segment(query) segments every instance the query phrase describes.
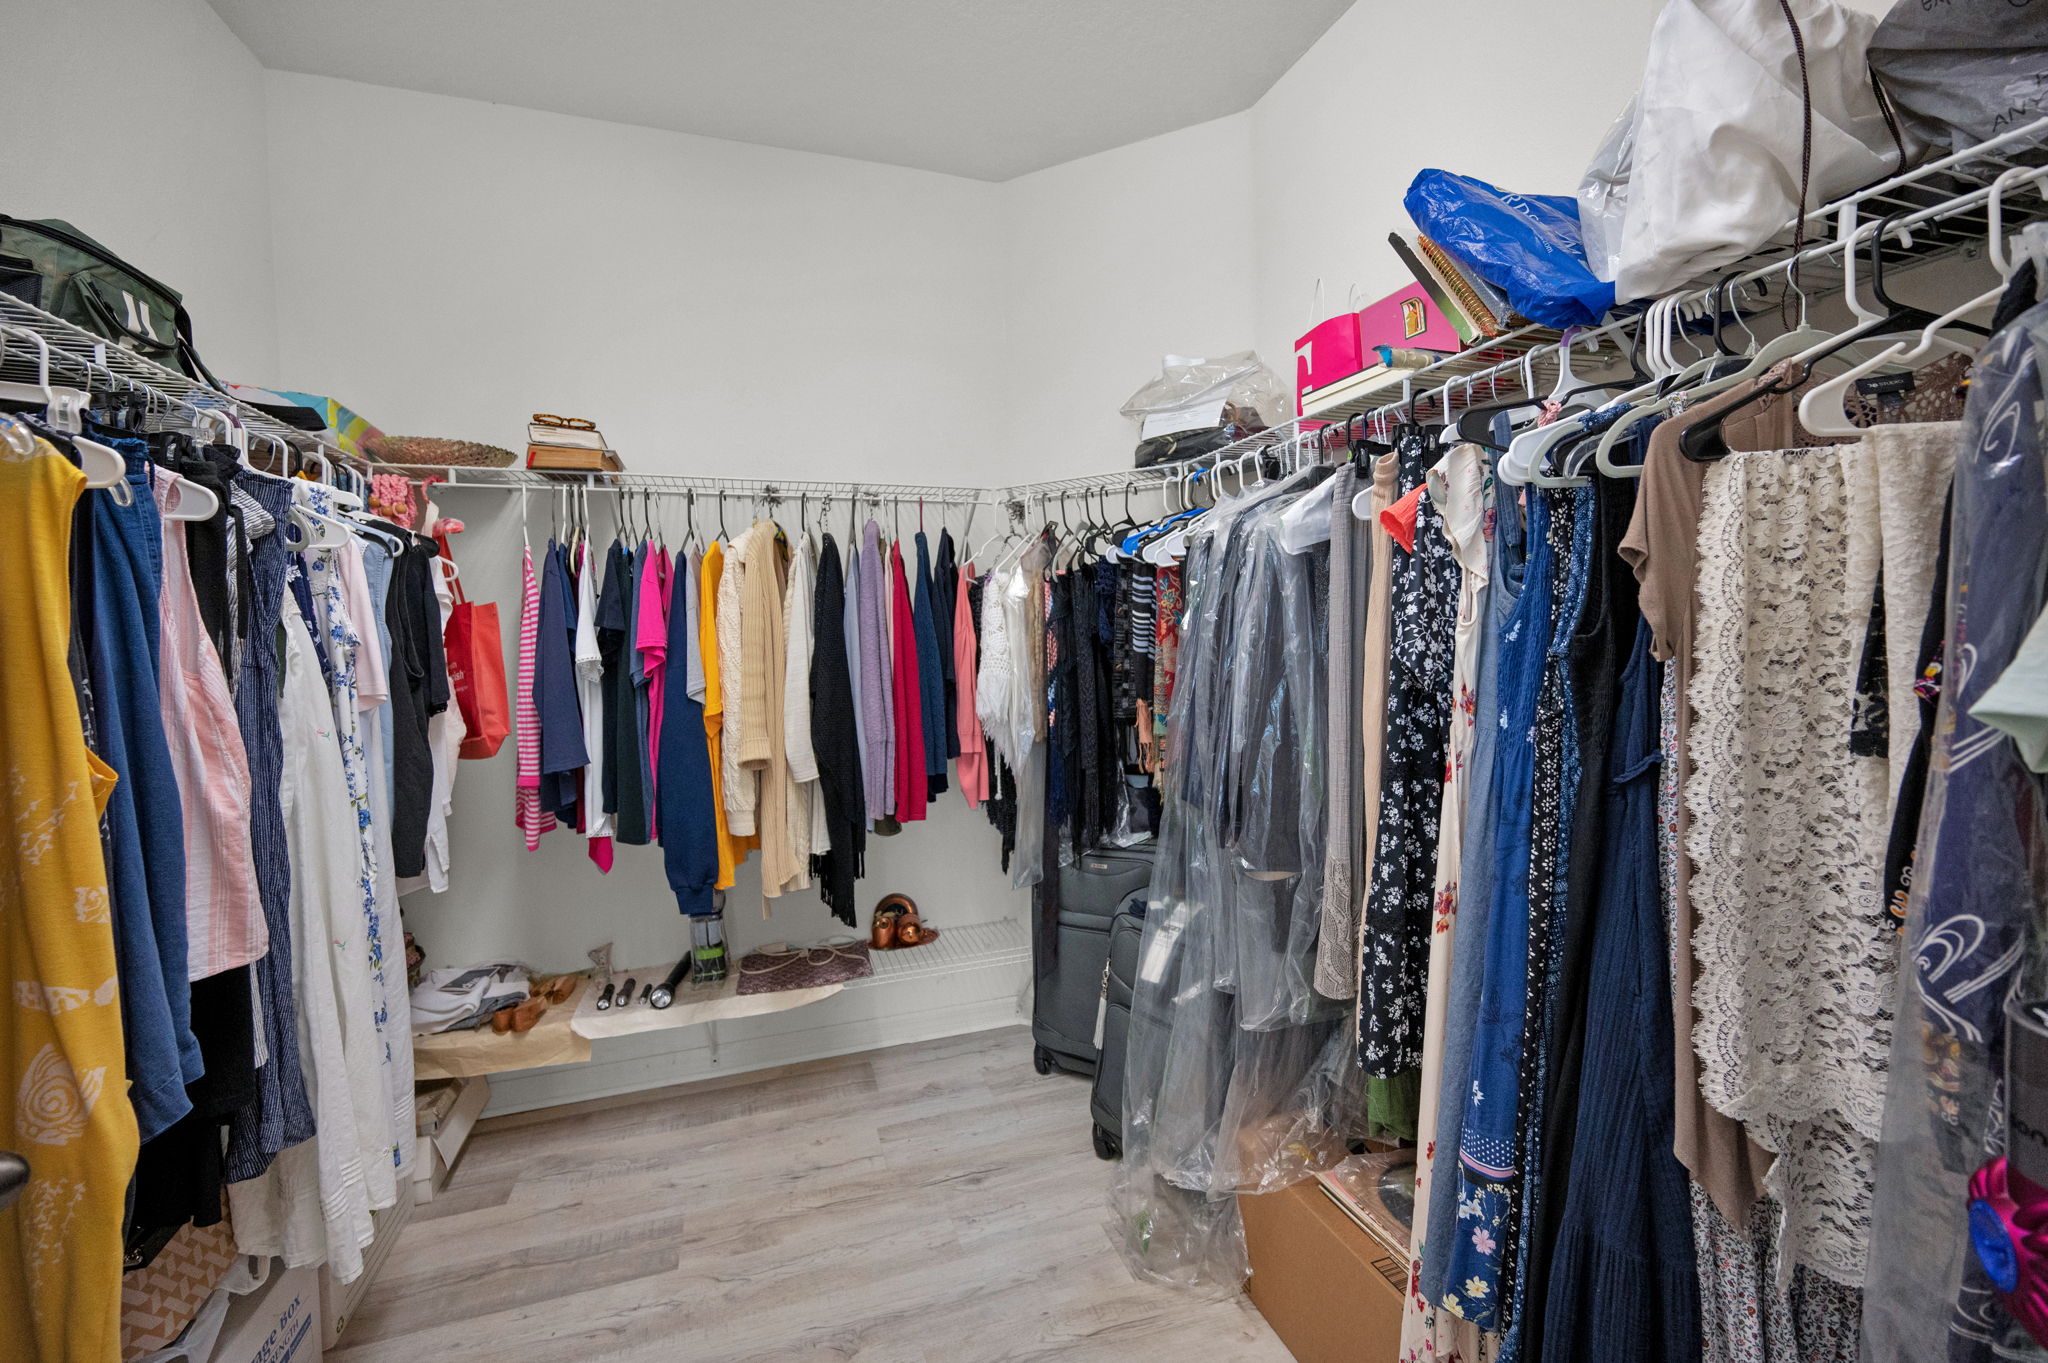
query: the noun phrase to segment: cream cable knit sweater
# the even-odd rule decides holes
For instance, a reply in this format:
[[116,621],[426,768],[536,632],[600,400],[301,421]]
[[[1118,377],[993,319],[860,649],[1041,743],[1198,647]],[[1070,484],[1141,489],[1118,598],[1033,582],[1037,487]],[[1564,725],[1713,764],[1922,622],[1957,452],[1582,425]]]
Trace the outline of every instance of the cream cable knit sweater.
[[742,726],[746,698],[743,684],[742,593],[745,576],[744,550],[749,536],[727,545],[719,587],[716,627],[722,693],[720,790],[726,808],[729,833],[736,838],[755,835],[759,774],[741,766]]
[[743,771],[759,773],[758,822],[762,845],[762,884],[765,897],[775,898],[803,879],[808,868],[798,862],[790,816],[792,781],[786,751],[783,702],[788,654],[783,611],[787,572],[779,529],[771,520],[757,522],[743,539],[741,689],[744,694],[739,758]]

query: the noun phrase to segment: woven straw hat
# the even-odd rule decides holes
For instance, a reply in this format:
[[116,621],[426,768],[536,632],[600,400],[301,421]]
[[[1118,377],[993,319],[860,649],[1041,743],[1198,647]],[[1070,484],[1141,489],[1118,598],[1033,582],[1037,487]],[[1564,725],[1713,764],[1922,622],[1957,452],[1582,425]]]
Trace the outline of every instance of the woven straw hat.
[[379,462],[404,465],[487,467],[510,467],[518,459],[513,451],[479,442],[442,438],[377,435],[365,441],[366,453]]

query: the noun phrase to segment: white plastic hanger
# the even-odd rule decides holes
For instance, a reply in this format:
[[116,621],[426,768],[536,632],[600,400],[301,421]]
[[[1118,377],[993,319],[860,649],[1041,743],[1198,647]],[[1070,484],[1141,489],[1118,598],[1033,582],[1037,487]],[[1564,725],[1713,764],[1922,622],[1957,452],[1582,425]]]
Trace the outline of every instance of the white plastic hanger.
[[[1691,381],[1710,375],[1713,367],[1729,359],[1715,350],[1679,371],[1666,385],[1664,380],[1624,394],[1617,401],[1635,402],[1648,398],[1609,427],[1600,437],[1593,454],[1593,463],[1600,473],[1607,477],[1640,478],[1642,467],[1637,464],[1622,465],[1614,461],[1613,451],[1637,426],[1675,407],[1680,401],[1693,401],[1731,386],[1740,379],[1731,374],[1697,383]],[[1755,335],[1740,317],[1739,303],[1735,310],[1738,321],[1749,336],[1751,360],[1743,369],[1754,367],[1754,355],[1759,349]],[[1717,318],[1722,305],[1719,286],[1710,295]],[[1650,396],[1659,386],[1669,388],[1663,397]]]
[[[1521,486],[1535,481],[1551,448],[1584,432],[1577,422],[1561,418],[1549,425],[1533,427],[1516,434],[1495,466],[1499,480],[1512,486]],[[1571,368],[1571,352],[1578,328],[1567,328],[1557,345],[1560,372],[1546,403],[1559,403],[1567,394],[1584,385],[1578,382]],[[1645,345],[1655,374],[1657,366],[1657,357],[1652,345],[1657,340],[1669,299],[1659,299],[1651,304],[1643,324],[1646,330]]]
[[231,413],[220,408],[190,408],[196,416],[209,423],[217,423],[219,430],[219,442],[235,451],[238,461],[243,467],[247,467],[247,435],[238,418]]
[[46,415],[52,427],[71,435],[87,487],[113,489],[117,503],[124,506],[132,504],[132,492],[126,480],[126,458],[118,451],[81,435],[83,412],[90,400],[90,392],[52,385],[49,374],[51,352],[46,340],[32,330],[0,327],[0,355],[4,355],[4,333],[9,332],[28,338],[38,349],[38,385],[0,384],[0,396],[33,401],[39,393],[46,406]]
[[[999,524],[966,561],[972,564],[978,564],[986,560],[988,555],[1001,543],[1006,542],[1009,536],[1014,534],[1014,530]],[[849,554],[857,552],[857,546],[853,546]]]
[[365,504],[363,498],[355,492],[341,486],[335,481],[336,469],[317,446],[305,452],[305,456],[317,463],[321,483],[326,484],[331,497],[337,507],[351,511],[361,510]]
[[1854,436],[1862,431],[1846,414],[1847,390],[1859,379],[1887,365],[1910,366],[1932,355],[1937,349],[1960,350],[1970,349],[1938,335],[1940,330],[1973,311],[1995,304],[2006,288],[2006,282],[2019,263],[2017,257],[2008,257],[2002,246],[2002,190],[2015,173],[2009,170],[1995,181],[1988,202],[1989,258],[2001,275],[2000,285],[1931,320],[1914,341],[1899,343],[1831,379],[1813,386],[1801,400],[1798,412],[1800,422],[1811,434],[1823,436]]
[[1192,495],[1193,488],[1202,475],[1202,469],[1190,468],[1187,474],[1187,486],[1179,490],[1186,507],[1172,518],[1175,522],[1174,528],[1148,542],[1139,551],[1139,558],[1156,566],[1169,566],[1184,557],[1187,534],[1191,522],[1198,519],[1201,509],[1195,505]]
[[2048,190],[2044,190],[2042,179],[2048,172],[2036,167],[2019,166],[2005,171],[1993,182],[1987,202],[1987,254],[2002,278],[2009,280],[2020,264],[2019,258],[2006,256],[2003,226],[2003,199],[2007,187],[2020,179],[2031,177],[2034,190],[2048,199]]
[[2020,260],[2006,254],[2003,227],[2003,199],[2008,186],[2023,178],[2032,177],[2034,188],[2039,192],[2042,169],[2022,166],[2007,170],[1994,180],[1987,198],[1987,256],[2000,275],[2001,285],[1938,317],[1921,330],[1916,341],[1901,342],[1809,390],[1799,404],[1799,421],[1812,435],[1851,436],[1862,432],[1846,414],[1846,397],[1849,387],[1857,380],[1887,365],[1912,365],[1928,357],[1937,349],[1966,353],[1974,348],[1939,335],[1940,330],[1971,312],[1996,303]]
[[1955,350],[1955,344],[1937,335],[1938,331],[1978,309],[1995,304],[2006,288],[2001,285],[1936,318],[1921,332],[1917,342],[1901,342],[1833,378],[1813,386],[1802,398],[1798,410],[1800,423],[1814,436],[1855,436],[1863,432],[1846,414],[1845,399],[1849,387],[1858,379],[1888,365],[1912,365],[1939,350]]
[[[288,470],[294,450],[290,444],[274,434],[259,431],[250,433],[269,444],[277,456],[277,467],[281,470]],[[280,477],[255,468],[244,459],[243,463],[245,468],[257,477],[274,481],[286,481]]]
[[[1850,331],[1872,330],[1887,314],[1872,314],[1861,306],[1854,287],[1853,262],[1856,244],[1852,239],[1845,249],[1845,276],[1849,285],[1847,295],[1852,309],[1862,321]],[[1822,339],[1790,357],[1792,364],[1810,372],[1814,364],[1844,347],[1840,337],[1822,335]],[[1989,198],[1988,209],[1992,238],[1998,236],[2003,187],[2014,175],[2009,171],[1994,182]],[[1846,377],[1858,377],[1887,362],[1887,358],[1900,348],[1895,346],[1852,368]],[[1944,337],[1934,336],[1930,340],[1928,331],[1920,332],[1921,341],[1955,352],[1968,352],[1970,347]],[[1857,335],[1856,343],[1880,339],[1874,334],[1869,336]],[[2001,258],[1994,244],[1991,253],[1994,265],[1999,264]],[[1816,419],[1827,421],[1824,408],[1815,408]],[[1814,391],[1810,390],[1801,403],[1802,413]],[[1901,229],[1905,241],[1910,244],[1910,229]],[[1954,321],[1959,314],[1955,314],[1942,321],[1941,326]],[[1846,212],[1842,218],[1845,225],[1851,220]],[[1973,303],[1965,307],[1964,312],[1978,305]],[[1852,432],[1860,433],[1860,428],[1852,428]],[[2022,172],[2029,168],[2014,168]]]
[[[335,468],[317,446],[303,454],[318,465],[322,487],[337,507],[339,514],[332,518],[321,517],[343,534],[357,533],[372,539],[387,549],[396,558],[406,553],[407,545],[401,538],[372,526],[360,523],[352,514],[361,511],[363,504],[361,497],[334,484]],[[337,547],[339,542],[315,544],[320,548]],[[308,512],[316,517],[321,513]]]
[[2048,228],[2040,224],[2030,224],[2020,235],[2017,245],[2022,255],[2036,265],[2036,302],[2048,297]]
[[175,473],[160,471],[159,476],[169,478],[173,496],[170,507],[162,513],[165,520],[180,522],[210,521],[220,510],[220,500],[211,490]]
[[289,521],[301,531],[301,542],[290,546],[296,550],[330,550],[342,547],[349,542],[350,530],[341,523],[314,510],[296,496],[288,512]]
[[5,358],[5,337],[11,335],[28,340],[38,351],[37,383],[0,382],[0,398],[24,402],[39,402],[47,409],[61,408],[73,412],[82,411],[89,397],[81,390],[53,385],[50,376],[50,350],[47,340],[28,328],[0,324],[0,360]]

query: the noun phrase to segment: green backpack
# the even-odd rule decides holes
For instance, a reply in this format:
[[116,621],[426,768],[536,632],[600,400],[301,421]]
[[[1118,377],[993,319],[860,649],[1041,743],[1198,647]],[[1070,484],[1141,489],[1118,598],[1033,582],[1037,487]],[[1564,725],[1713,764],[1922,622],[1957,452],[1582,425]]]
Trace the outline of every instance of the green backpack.
[[190,320],[178,291],[145,274],[69,224],[58,220],[23,220],[0,214],[0,290],[137,354],[219,389],[220,385],[201,362],[192,342]]

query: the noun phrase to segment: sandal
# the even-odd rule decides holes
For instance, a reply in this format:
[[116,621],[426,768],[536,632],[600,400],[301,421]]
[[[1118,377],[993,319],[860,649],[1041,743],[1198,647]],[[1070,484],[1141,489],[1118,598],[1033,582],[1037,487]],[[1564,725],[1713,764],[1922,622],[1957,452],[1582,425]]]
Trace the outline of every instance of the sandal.
[[876,908],[873,949],[899,949],[917,946],[937,939],[939,931],[923,924],[914,901],[901,894],[886,896]]

